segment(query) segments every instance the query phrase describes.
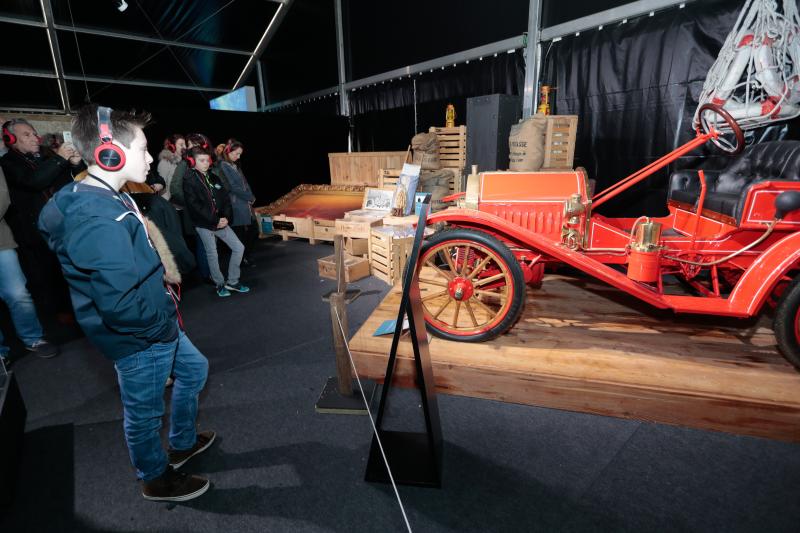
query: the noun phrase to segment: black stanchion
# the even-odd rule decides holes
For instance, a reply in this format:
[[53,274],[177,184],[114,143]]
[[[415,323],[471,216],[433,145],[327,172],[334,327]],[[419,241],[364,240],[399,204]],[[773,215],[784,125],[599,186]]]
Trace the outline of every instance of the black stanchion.
[[[396,484],[441,488],[442,449],[442,438],[440,421],[418,279],[420,266],[418,261],[429,209],[431,196],[427,195],[422,204],[413,246],[404,275],[403,292],[375,423],[377,435],[373,437],[365,478],[368,482],[391,482],[384,460],[384,455]],[[395,366],[399,341],[403,330],[403,322],[407,315],[416,371],[416,384],[420,391],[425,421],[425,432],[406,432],[383,430],[382,423]]]

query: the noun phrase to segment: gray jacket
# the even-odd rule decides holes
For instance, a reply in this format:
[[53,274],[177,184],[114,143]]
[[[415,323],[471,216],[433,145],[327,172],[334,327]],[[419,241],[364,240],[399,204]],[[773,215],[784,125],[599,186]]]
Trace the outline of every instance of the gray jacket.
[[0,170],[0,250],[12,249],[17,248],[17,244],[14,239],[10,228],[5,220],[5,215],[10,204],[10,197],[8,187],[1,167]]
[[230,224],[232,226],[245,226],[251,224],[251,211],[250,204],[256,200],[246,179],[238,167],[227,161],[221,161],[220,166],[228,183],[230,198],[233,209],[233,219]]

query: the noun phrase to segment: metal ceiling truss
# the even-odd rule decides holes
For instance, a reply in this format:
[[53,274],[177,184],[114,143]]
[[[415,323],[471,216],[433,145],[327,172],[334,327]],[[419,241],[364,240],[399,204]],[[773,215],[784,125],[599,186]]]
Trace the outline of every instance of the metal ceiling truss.
[[235,90],[239,88],[248,75],[252,70],[266,47],[274,36],[292,4],[294,0],[282,0],[278,8],[263,34],[240,75],[231,90]]
[[[640,0],[546,28],[541,28],[541,0],[530,0],[527,41],[525,36],[515,37],[349,82],[345,82],[344,39],[342,32],[341,0],[336,0],[337,51],[339,85],[272,104],[262,106],[261,111],[270,111],[330,96],[339,95],[342,115],[350,114],[347,92],[380,83],[444,68],[453,65],[525,47],[527,60],[524,90],[523,111],[526,117],[535,112],[538,95],[538,81],[541,59],[541,44],[592,29],[601,29],[606,25],[626,22],[631,19],[675,6],[682,7],[693,0]],[[186,90],[199,90],[211,92],[226,92],[230,89],[138,80],[121,80],[108,77],[66,75],[63,69],[57,35],[58,30],[172,46],[238,55],[248,55],[249,59],[233,87],[237,89],[256,65],[264,50],[274,36],[294,0],[269,0],[280,4],[254,50],[250,51],[160,39],[134,34],[55,24],[50,0],[40,0],[44,22],[10,16],[0,16],[0,22],[46,29],[54,66],[54,73],[20,69],[0,69],[0,74],[7,75],[57,79],[64,112],[70,112],[66,81],[71,80]],[[36,112],[52,112],[52,110],[29,108],[14,108]]]
[[[442,69],[466,62],[513,51],[524,46],[524,36],[518,36],[434,59],[345,83],[341,85],[345,91],[356,90],[361,88],[415,75]],[[339,85],[297,97],[265,106],[264,111],[269,111],[323,97],[339,94]]]

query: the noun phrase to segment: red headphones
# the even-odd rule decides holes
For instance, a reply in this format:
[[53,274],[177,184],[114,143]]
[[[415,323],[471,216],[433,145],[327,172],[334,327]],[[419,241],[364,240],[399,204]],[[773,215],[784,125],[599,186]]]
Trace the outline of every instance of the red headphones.
[[173,142],[168,139],[166,142],[166,148],[170,151],[174,153],[175,153],[177,149],[176,146]]
[[196,162],[195,158],[191,155],[187,155],[185,158],[190,169],[191,168],[195,168]]
[[94,150],[94,158],[97,165],[102,169],[108,171],[119,171],[125,164],[125,155],[123,150],[118,146],[113,143],[113,137],[110,118],[111,108],[99,106],[97,110],[99,137],[101,144]]
[[9,147],[17,142],[17,138],[5,125],[2,129],[2,138],[5,145]]

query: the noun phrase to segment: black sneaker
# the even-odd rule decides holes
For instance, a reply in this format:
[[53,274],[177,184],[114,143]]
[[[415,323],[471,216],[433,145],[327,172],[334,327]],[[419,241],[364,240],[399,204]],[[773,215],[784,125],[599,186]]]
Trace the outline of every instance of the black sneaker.
[[55,357],[59,352],[59,347],[43,339],[40,340],[35,342],[31,345],[24,347],[29,351],[35,353],[39,358],[47,359]]
[[175,450],[171,449],[168,451],[169,463],[171,467],[177,469],[184,465],[189,459],[201,453],[210,447],[215,440],[217,434],[213,431],[205,431],[197,433],[196,443],[193,447],[187,450]]
[[142,483],[142,494],[145,499],[153,501],[167,501],[178,502],[187,501],[198,497],[206,492],[210,486],[210,481],[204,477],[177,472],[168,464],[166,469],[162,475],[152,480]]

